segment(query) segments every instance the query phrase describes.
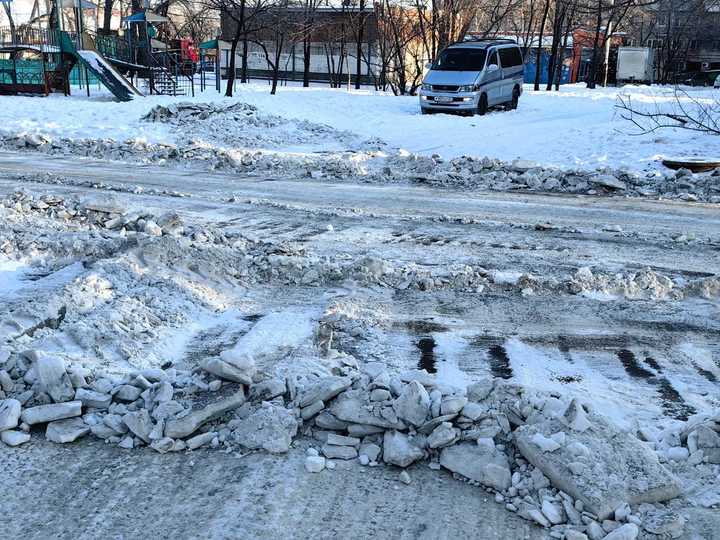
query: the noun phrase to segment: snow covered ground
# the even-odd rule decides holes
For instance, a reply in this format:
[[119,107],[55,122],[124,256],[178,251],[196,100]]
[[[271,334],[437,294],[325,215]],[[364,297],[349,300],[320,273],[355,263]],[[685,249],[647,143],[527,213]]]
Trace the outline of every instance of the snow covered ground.
[[[213,89],[195,97],[144,97],[129,104],[112,102],[109,96],[87,97],[79,94],[70,99],[59,96],[40,98],[0,97],[0,124],[3,134],[32,133],[79,139],[111,138],[121,140],[131,138],[152,143],[175,143],[186,135],[167,126],[140,121],[154,105],[185,101],[234,103],[241,102],[255,105],[264,113],[321,124],[355,134],[362,139],[381,139],[392,147],[423,155],[491,157],[509,161],[519,158],[562,167],[627,167],[638,170],[657,165],[659,157],[681,155],[720,156],[720,138],[681,130],[671,130],[637,136],[633,126],[621,118],[615,107],[618,95],[628,96],[639,106],[671,107],[674,101],[674,89],[667,87],[629,87],[588,90],[582,85],[563,86],[559,93],[535,92],[526,86],[519,110],[511,112],[494,112],[486,117],[462,117],[447,115],[420,116],[416,97],[401,97],[370,91],[348,91],[344,89],[281,87],[276,96],[270,96],[266,84],[255,83],[239,86],[233,99],[221,98]],[[708,100],[720,97],[719,90],[687,89],[694,99]],[[295,149],[296,145],[290,140],[270,146],[274,150]]]

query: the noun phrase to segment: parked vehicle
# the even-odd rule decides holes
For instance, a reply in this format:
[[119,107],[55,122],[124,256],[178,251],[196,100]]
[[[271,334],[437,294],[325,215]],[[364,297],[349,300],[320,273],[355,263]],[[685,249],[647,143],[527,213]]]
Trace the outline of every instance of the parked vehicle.
[[441,52],[425,76],[419,92],[420,107],[423,114],[429,114],[434,112],[457,113],[472,115],[476,113],[482,115],[486,114],[490,108],[502,105],[507,109],[516,109],[522,92],[524,71],[524,64],[521,49],[514,41],[505,39],[472,39],[450,45]]
[[616,78],[618,84],[626,83],[635,84],[639,83],[646,84],[652,84],[654,71],[653,50],[645,47],[618,47]]
[[675,79],[676,84],[694,86],[708,87],[713,86],[720,75],[720,70],[713,70],[715,71],[695,72],[686,73],[678,75]]
[[714,88],[716,89],[720,88],[720,75],[719,73],[715,80],[714,84]]

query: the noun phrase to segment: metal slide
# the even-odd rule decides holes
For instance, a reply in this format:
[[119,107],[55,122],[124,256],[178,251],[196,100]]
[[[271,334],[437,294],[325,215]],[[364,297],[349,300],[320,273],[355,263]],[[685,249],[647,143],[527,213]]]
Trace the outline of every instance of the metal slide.
[[73,54],[78,58],[82,65],[92,72],[111,92],[119,101],[130,101],[136,96],[144,95],[138,90],[105,58],[95,49],[94,42],[89,35],[83,34],[82,38],[83,48],[79,50],[70,36],[63,32],[61,40],[61,44],[63,51]]

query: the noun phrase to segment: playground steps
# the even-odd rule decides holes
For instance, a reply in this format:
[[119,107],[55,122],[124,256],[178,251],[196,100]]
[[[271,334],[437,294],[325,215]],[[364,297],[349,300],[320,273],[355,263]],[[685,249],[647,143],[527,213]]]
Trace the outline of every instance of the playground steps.
[[180,88],[175,77],[171,74],[167,68],[163,67],[151,67],[152,75],[152,80],[153,90],[158,94],[164,95],[179,96],[185,95],[184,89]]

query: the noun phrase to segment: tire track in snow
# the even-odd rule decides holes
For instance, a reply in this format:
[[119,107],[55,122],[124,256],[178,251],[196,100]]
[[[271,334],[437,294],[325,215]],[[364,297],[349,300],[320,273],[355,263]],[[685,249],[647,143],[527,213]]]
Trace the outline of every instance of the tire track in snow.
[[621,349],[617,352],[617,356],[629,376],[633,378],[645,380],[651,385],[657,387],[657,392],[661,401],[662,407],[665,413],[679,420],[687,420],[689,416],[696,413],[695,408],[689,405],[666,377],[658,377],[656,373],[663,373],[657,361],[650,357],[646,357],[646,361],[651,367],[654,365],[660,369],[655,369],[656,372],[651,371],[640,364],[633,352],[627,349]]

